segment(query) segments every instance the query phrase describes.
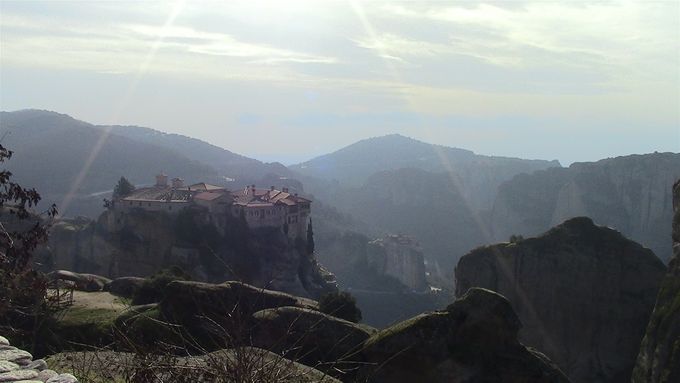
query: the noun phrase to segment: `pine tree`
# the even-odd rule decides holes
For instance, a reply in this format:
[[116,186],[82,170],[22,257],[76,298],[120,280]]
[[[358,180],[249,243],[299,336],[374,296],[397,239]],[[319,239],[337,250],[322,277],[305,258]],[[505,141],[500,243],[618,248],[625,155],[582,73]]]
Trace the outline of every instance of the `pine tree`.
[[124,177],[121,177],[115,187],[114,186],[113,197],[114,199],[123,198],[129,195],[135,191],[135,186],[131,183]]
[[306,248],[307,252],[309,255],[313,254],[315,249],[315,245],[313,235],[312,221],[311,216],[310,218],[307,229],[307,244]]

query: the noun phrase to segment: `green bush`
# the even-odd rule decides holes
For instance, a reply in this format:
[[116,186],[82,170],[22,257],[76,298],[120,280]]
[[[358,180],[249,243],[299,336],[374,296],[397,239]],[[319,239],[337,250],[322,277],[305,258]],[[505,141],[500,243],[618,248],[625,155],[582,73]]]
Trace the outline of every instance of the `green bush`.
[[514,234],[510,236],[509,241],[511,243],[518,243],[524,240],[524,237],[521,235],[514,235]]
[[133,294],[132,303],[134,305],[140,305],[159,302],[163,297],[163,293],[166,287],[170,282],[178,280],[191,280],[191,277],[178,266],[172,266],[169,268],[163,269],[151,276],[147,278],[137,291]]
[[332,292],[334,293],[329,293],[321,297],[319,301],[319,307],[321,312],[352,322],[357,323],[363,318],[361,312],[357,306],[355,298],[348,292]]

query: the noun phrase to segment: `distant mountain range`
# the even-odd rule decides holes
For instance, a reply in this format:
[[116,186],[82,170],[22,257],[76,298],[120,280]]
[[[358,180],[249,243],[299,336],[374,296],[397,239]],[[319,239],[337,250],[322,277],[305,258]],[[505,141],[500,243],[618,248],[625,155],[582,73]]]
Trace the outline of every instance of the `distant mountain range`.
[[290,169],[306,177],[303,182],[310,185],[314,191],[325,193],[317,188],[312,187],[315,179],[335,182],[342,187],[360,187],[375,173],[408,168],[417,169],[435,173],[446,173],[457,184],[462,194],[475,209],[489,208],[493,203],[498,185],[520,173],[529,173],[537,170],[560,166],[559,161],[529,160],[514,158],[479,155],[467,150],[426,143],[396,134],[362,140],[330,154],[317,157],[301,164],[290,166]]
[[266,163],[234,153],[222,148],[197,139],[181,135],[161,132],[153,129],[135,126],[111,126],[110,129],[111,133],[132,139],[141,142],[170,149],[182,154],[197,162],[209,165],[218,171],[218,175],[238,180],[256,180],[271,174],[284,175],[292,174],[285,166],[279,163]]
[[[74,192],[74,203],[62,214],[96,216],[101,210],[102,195],[90,195],[111,190],[120,176],[124,176],[136,185],[153,183],[154,175],[162,171],[173,177],[184,177],[187,182],[204,181],[221,184],[229,182],[233,185],[240,186],[264,177],[272,178],[291,174],[284,166],[279,164],[268,164],[236,154],[199,140],[174,134],[167,134],[146,128],[127,126],[98,126],[77,120],[67,115],[41,110],[24,110],[13,112],[0,112],[0,136],[4,136],[2,144],[15,152],[14,157],[4,165],[13,172],[17,180],[27,187],[34,187],[42,194],[45,202],[60,204],[69,192]],[[89,163],[90,167],[79,181],[79,175]]]
[[518,176],[500,186],[499,193],[489,217],[490,228],[494,241],[505,240],[512,234],[531,236],[542,233],[550,227],[570,218],[581,216],[591,217],[598,224],[613,227],[632,239],[650,248],[664,261],[669,261],[671,253],[672,186],[680,177],[680,153],[654,153],[642,155],[633,155],[607,159],[595,162],[576,163],[567,168],[553,168]]
[[459,257],[477,246],[507,240],[512,235],[537,235],[573,216],[589,216],[598,224],[611,226],[653,250],[664,262],[670,258],[671,186],[680,176],[680,153],[659,153],[619,157],[591,163],[576,163],[565,169],[557,162],[476,155],[470,151],[429,144],[398,135],[391,135],[361,141],[340,150],[291,167],[299,173],[306,190],[338,209],[369,225],[374,231],[411,234],[420,240],[433,272],[440,271],[447,280]]
[[[628,156],[591,163],[578,163],[564,169],[558,162],[479,155],[467,150],[430,144],[399,135],[391,135],[363,140],[337,151],[287,168],[278,163],[264,163],[193,138],[134,126],[96,126],[56,112],[33,110],[0,113],[0,135],[4,136],[2,144],[15,151],[15,157],[5,164],[23,185],[36,188],[48,202],[61,203],[68,192],[74,190],[74,200],[65,215],[85,214],[94,217],[101,211],[101,200],[122,175],[135,184],[149,184],[158,171],[185,178],[187,182],[204,181],[227,185],[234,188],[251,183],[292,187],[312,195],[327,214],[315,215],[315,228],[332,232],[354,231],[370,236],[391,232],[414,235],[421,243],[431,269],[450,276],[458,258],[474,247],[507,239],[512,234],[535,235],[573,216],[589,215],[597,223],[611,226],[652,249],[665,261],[669,257],[670,186],[680,175],[680,154],[670,153]],[[92,165],[79,182],[79,175],[89,161]],[[323,253],[324,244],[322,239],[316,249]],[[319,238],[338,236],[319,232]]]

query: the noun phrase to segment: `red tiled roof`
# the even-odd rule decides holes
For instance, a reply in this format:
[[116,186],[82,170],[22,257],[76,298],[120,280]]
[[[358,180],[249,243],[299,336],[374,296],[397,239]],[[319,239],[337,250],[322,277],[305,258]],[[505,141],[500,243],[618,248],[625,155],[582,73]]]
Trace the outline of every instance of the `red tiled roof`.
[[283,204],[287,206],[293,206],[301,202],[311,202],[310,200],[302,197],[292,195],[289,193],[278,190],[264,189],[255,189],[253,194],[253,188],[245,188],[232,192],[236,205],[243,206],[270,206],[276,204]]
[[192,197],[195,199],[207,201],[212,201],[217,199],[225,195],[224,193],[212,192],[202,192]]
[[209,191],[224,190],[225,188],[220,186],[204,183],[198,183],[188,186],[188,188],[192,191]]

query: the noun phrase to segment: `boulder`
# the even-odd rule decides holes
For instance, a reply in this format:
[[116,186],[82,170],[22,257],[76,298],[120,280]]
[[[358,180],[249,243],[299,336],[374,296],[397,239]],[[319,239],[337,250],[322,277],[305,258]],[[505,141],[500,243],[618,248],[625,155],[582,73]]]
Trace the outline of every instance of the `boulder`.
[[673,256],[670,261],[667,273],[661,284],[655,307],[648,324],[637,360],[632,381],[636,383],[668,383],[680,381],[680,180],[674,184],[673,193],[674,216],[672,226]]
[[242,318],[248,317],[257,311],[270,308],[289,306],[318,309],[318,305],[315,301],[272,290],[267,290],[243,283],[230,281],[219,284],[215,284],[187,281],[173,281],[167,285],[164,297],[159,306],[165,317],[179,323],[185,323],[190,322],[198,317],[221,318],[242,315]]
[[36,370],[21,369],[2,373],[0,373],[0,382],[13,382],[25,380],[31,380],[37,377],[39,373]]
[[0,360],[0,373],[3,373],[15,370],[20,368],[20,366],[16,363],[4,360]]
[[14,347],[8,346],[7,348],[0,350],[0,361],[5,361],[15,363],[21,366],[25,365],[31,362],[33,356],[28,352],[18,349]]
[[258,311],[253,315],[255,327],[253,339],[253,345],[285,356],[290,359],[312,366],[324,365],[335,371],[356,368],[356,364],[351,363],[357,361],[356,354],[361,348],[364,341],[377,331],[369,326],[354,323],[313,310],[296,307],[280,307]]
[[242,347],[232,349],[222,350],[197,357],[185,358],[188,365],[212,366],[212,368],[202,367],[200,371],[205,375],[198,377],[197,382],[214,382],[216,377],[223,377],[224,371],[238,371],[247,381],[260,382],[305,383],[341,383],[338,380],[316,369],[290,360],[268,351],[254,347]]
[[41,371],[40,371],[36,379],[41,382],[45,382],[54,377],[60,375],[55,371],[50,369],[46,369]]
[[50,378],[45,382],[48,383],[77,383],[78,381],[76,377],[71,374],[66,373],[64,374],[60,374],[56,376]]
[[57,270],[47,274],[48,278],[55,283],[60,283],[60,281],[70,281],[75,283],[74,289],[89,292],[102,291],[105,285],[111,282],[111,280],[105,277],[93,274],[77,273],[64,270]]
[[191,340],[187,346],[199,350],[215,350],[229,348],[235,345],[250,345],[250,330],[253,313],[270,308],[289,306],[317,309],[318,305],[315,301],[279,292],[259,288],[239,282],[227,282],[218,284],[184,281],[173,281],[166,286],[164,297],[158,305],[159,317],[164,321],[172,324],[173,328],[182,332],[182,338]]
[[445,310],[422,314],[376,333],[367,340],[362,351],[365,366],[360,373],[359,381],[367,380],[375,383],[440,382],[506,382],[510,383],[569,382],[562,372],[543,355],[522,345],[517,338],[521,323],[507,299],[489,290],[475,288],[470,290]]
[[141,287],[145,280],[144,278],[138,277],[121,277],[115,279],[108,283],[104,286],[104,290],[109,292],[112,294],[126,298],[131,298],[137,290]]

